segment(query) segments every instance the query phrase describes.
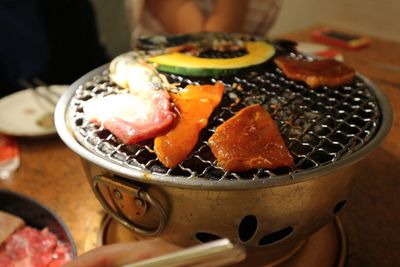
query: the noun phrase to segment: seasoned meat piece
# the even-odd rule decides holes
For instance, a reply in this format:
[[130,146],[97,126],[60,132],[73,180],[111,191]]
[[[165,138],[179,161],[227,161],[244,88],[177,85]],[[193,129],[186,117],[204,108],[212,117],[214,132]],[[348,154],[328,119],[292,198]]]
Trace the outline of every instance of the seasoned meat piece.
[[327,59],[311,61],[300,59],[295,59],[290,57],[280,56],[274,59],[274,61],[278,67],[282,70],[285,76],[290,79],[303,81],[312,88],[316,88],[320,86],[336,86],[350,83],[354,80],[355,70],[347,66],[340,62],[333,59]]
[[189,85],[177,94],[171,94],[175,106],[178,111],[178,115],[173,127],[163,135],[156,137],[154,143],[154,149],[161,163],[168,168],[173,168],[187,157],[197,143],[200,131],[207,125],[208,119],[214,109],[220,102],[224,91],[224,87],[222,83],[218,83],[215,85]]
[[91,99],[85,103],[84,108],[85,117],[90,121],[102,125],[121,140],[125,144],[132,144],[155,137],[170,126],[175,116],[172,110],[169,96],[167,92],[162,90],[143,91],[142,95],[136,94],[137,95],[129,94],[111,95],[101,98]]
[[236,172],[245,171],[250,169],[259,168],[273,169],[281,167],[294,167],[294,161],[286,146],[277,126],[267,111],[262,108],[258,103],[247,107],[241,110],[231,118],[218,127],[209,140],[210,147],[217,160],[218,165],[227,171]]

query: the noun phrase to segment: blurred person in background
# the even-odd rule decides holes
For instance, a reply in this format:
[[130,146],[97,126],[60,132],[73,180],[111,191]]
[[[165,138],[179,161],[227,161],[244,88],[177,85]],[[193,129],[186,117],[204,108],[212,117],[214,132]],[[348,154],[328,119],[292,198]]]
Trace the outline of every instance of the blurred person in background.
[[132,46],[135,47],[135,41],[139,36],[148,35],[179,34],[193,32],[209,31],[220,32],[228,32],[245,33],[254,35],[265,36],[274,23],[276,19],[283,0],[174,0],[125,0],[129,20],[131,27],[131,32]]
[[0,50],[0,97],[13,93],[26,87],[24,80],[31,84],[34,79],[38,79],[48,84],[69,84],[90,70],[108,61],[105,50],[99,41],[95,16],[89,0],[1,0],[0,5],[0,31],[1,35]]

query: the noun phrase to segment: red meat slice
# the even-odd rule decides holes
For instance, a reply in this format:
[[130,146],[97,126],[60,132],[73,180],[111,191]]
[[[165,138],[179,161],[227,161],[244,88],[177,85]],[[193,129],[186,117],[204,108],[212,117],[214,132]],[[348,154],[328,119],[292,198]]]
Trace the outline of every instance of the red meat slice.
[[5,267],[13,267],[14,265],[14,264],[11,258],[4,252],[1,252],[0,250],[0,266]]
[[70,260],[71,260],[70,255],[70,248],[66,245],[62,243],[58,242],[58,244],[55,250],[52,255],[52,260],[49,264],[48,267],[59,267],[63,265],[66,262]]
[[155,137],[168,128],[175,118],[168,93],[162,90],[150,90],[137,94],[125,94],[111,95],[101,98],[92,99],[86,102],[84,108],[85,116],[88,120],[103,126],[117,137],[125,144],[132,144]]
[[70,251],[67,246],[59,242],[56,236],[53,234],[46,228],[41,231],[30,227],[25,227],[12,234],[0,248],[0,267],[7,267],[21,266],[28,267],[45,267],[50,266],[57,267],[69,260],[70,260]]

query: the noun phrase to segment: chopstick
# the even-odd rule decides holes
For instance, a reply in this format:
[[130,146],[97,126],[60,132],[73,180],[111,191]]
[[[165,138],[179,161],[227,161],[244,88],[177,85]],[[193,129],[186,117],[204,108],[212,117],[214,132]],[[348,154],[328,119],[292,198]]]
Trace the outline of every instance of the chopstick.
[[54,91],[50,90],[49,86],[44,82],[38,78],[33,78],[33,83],[37,86],[41,86],[45,88],[49,93],[55,96],[59,97],[62,95]]
[[[34,84],[32,84],[29,82],[23,79],[20,79],[19,82],[23,87],[27,88],[31,88],[33,93],[37,96],[45,100],[50,104],[55,107],[57,103],[57,101],[52,98],[47,94],[48,93],[54,95],[58,97],[60,96],[60,95],[50,90],[46,84],[40,80],[36,78],[33,79]],[[40,86],[46,90],[47,93],[41,93],[38,89]]]
[[185,266],[200,267],[212,267],[223,266],[239,262],[246,258],[246,252],[244,247],[231,243],[228,239],[224,238],[181,250],[176,252],[171,253],[129,264],[124,265],[120,267],[181,267]]

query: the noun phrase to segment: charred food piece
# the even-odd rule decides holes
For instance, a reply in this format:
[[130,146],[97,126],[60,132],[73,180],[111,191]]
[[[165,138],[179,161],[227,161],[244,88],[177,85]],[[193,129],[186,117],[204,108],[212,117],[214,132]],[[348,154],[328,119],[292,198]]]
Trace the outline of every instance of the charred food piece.
[[218,82],[214,85],[189,85],[181,91],[176,94],[170,94],[178,114],[170,130],[163,135],[156,137],[154,141],[154,149],[161,163],[168,168],[173,168],[187,157],[191,152],[198,141],[199,135],[201,131],[208,123],[208,119],[215,107],[219,105],[224,91],[224,85]]
[[212,153],[216,156],[218,165],[227,171],[234,172],[244,171],[256,168],[260,168],[273,169],[281,167],[294,167],[294,160],[287,148],[276,124],[270,116],[268,112],[259,104],[255,104],[247,107],[241,110],[231,118],[218,127],[209,140]]
[[305,82],[309,87],[314,88],[321,86],[336,86],[350,83],[354,80],[355,70],[349,67],[342,63],[333,59],[327,59],[310,61],[303,59],[297,59],[285,56],[279,56],[274,59],[275,64],[279,67],[287,78]]

